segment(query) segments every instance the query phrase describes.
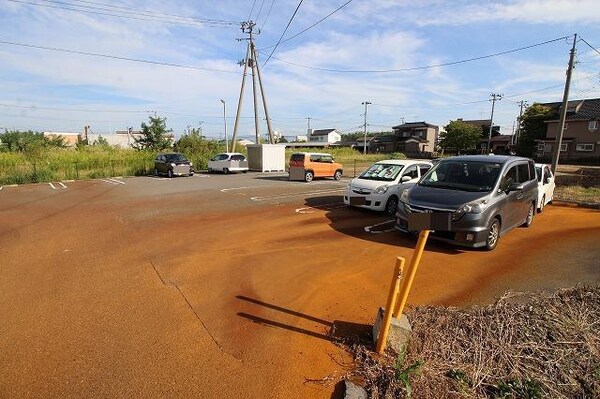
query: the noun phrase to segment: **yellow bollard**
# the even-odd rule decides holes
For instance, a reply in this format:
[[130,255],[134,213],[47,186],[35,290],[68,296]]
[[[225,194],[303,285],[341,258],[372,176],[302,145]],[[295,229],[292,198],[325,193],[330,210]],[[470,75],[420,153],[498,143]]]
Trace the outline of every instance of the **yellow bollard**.
[[387,300],[384,316],[382,322],[376,347],[376,351],[381,354],[382,354],[385,348],[390,326],[393,311],[398,293],[400,280],[402,277],[402,273],[405,261],[405,259],[401,257],[397,257],[394,273]]
[[407,272],[407,278],[402,279],[402,284],[398,296],[399,298],[398,305],[393,315],[394,318],[398,318],[403,312],[417,269],[427,240],[430,232],[430,230],[422,230],[419,235],[419,238],[409,265]]

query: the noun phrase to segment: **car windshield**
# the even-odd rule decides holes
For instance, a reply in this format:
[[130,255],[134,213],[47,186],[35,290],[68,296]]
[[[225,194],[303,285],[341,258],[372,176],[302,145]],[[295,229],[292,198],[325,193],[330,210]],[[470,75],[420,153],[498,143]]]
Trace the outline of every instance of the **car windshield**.
[[188,161],[184,155],[180,154],[167,154],[166,156],[166,160],[169,162],[186,162]]
[[536,175],[538,182],[541,182],[542,174],[542,168],[538,166],[535,167]]
[[388,181],[392,181],[396,179],[403,168],[403,165],[391,164],[378,163],[374,164],[361,174],[358,178],[368,180]]
[[495,185],[503,164],[493,162],[465,161],[454,161],[450,160],[440,162],[431,169],[418,184],[424,186],[466,191],[481,192],[487,192],[492,190]]

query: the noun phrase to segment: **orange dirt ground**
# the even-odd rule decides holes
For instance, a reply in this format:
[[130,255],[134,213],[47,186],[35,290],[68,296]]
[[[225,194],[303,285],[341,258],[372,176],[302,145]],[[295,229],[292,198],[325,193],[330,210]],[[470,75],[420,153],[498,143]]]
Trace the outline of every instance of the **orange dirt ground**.
[[[335,387],[309,381],[344,374],[345,353],[331,342],[328,333],[343,336],[368,330],[379,306],[384,304],[396,256],[410,257],[414,239],[390,230],[389,218],[370,212],[344,208],[341,203],[342,182],[323,181],[312,184],[293,184],[284,180],[250,174],[172,179],[131,178],[116,185],[101,181],[67,183],[67,188],[54,190],[42,184],[0,190],[0,397],[167,396],[218,398],[265,397],[331,397]],[[496,251],[465,250],[436,242],[428,242],[408,305],[436,304],[463,306],[491,302],[506,291],[552,290],[581,283],[599,283],[600,211],[551,205],[535,218],[531,229],[517,228],[502,238]],[[368,231],[364,227],[385,223]]]

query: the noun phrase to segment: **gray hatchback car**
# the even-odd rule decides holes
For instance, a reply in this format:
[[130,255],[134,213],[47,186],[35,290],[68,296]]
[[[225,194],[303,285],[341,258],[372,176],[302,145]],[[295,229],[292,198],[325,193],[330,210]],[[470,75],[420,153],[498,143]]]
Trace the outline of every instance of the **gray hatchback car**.
[[470,247],[484,247],[491,251],[497,246],[499,237],[518,225],[530,226],[534,217],[538,190],[534,163],[532,159],[510,156],[481,155],[477,156],[460,156],[447,158],[440,161],[413,187],[402,192],[396,216],[395,228],[402,231],[408,231],[408,218],[411,213],[420,212],[434,213],[439,212],[451,213],[450,230],[445,231],[437,230],[431,233],[432,237],[459,245]]

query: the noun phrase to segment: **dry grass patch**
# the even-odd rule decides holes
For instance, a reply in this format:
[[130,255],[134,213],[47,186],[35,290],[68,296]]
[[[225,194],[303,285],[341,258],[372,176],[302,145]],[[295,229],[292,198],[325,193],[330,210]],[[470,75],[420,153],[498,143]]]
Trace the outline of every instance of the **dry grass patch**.
[[555,188],[554,199],[558,200],[567,201],[582,202],[589,203],[600,204],[600,188],[598,187],[567,186],[558,186]]
[[428,398],[457,397],[528,398],[600,398],[600,287],[577,287],[552,294],[524,295],[507,295],[493,305],[468,309],[433,307],[418,307],[408,315],[414,329],[406,354],[387,353],[384,357],[377,356],[368,345],[357,343],[349,347],[355,358],[356,368],[349,377],[362,381],[371,398],[398,398],[403,397]]

